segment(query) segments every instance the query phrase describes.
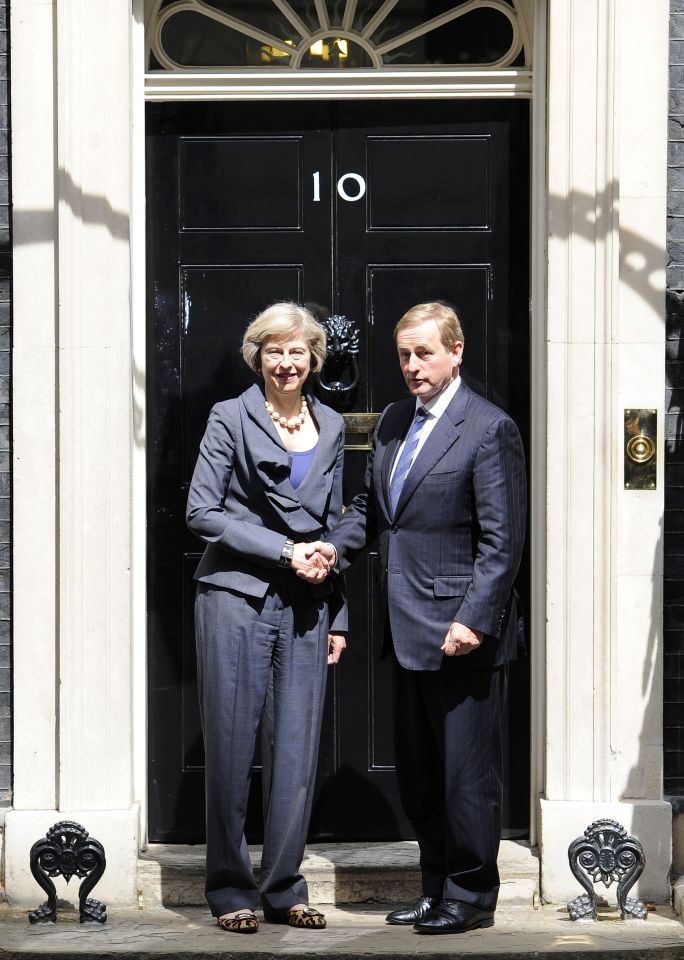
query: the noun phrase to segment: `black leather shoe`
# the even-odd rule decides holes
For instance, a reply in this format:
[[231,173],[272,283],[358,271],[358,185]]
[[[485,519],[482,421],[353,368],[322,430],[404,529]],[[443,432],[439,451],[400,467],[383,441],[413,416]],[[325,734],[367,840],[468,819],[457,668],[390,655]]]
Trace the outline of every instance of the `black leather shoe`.
[[438,897],[421,896],[412,904],[389,913],[385,918],[387,923],[396,924],[412,925],[426,917],[440,902]]
[[455,900],[443,900],[435,907],[421,920],[415,923],[414,929],[421,934],[449,934],[460,933],[479,928],[488,927],[494,925],[494,912],[483,910],[466,903]]

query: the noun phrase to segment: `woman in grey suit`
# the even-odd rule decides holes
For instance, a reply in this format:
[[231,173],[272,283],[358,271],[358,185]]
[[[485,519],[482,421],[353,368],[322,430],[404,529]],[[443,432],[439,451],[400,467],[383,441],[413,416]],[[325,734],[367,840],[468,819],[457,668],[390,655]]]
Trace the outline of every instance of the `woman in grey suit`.
[[[342,505],[343,425],[342,417],[304,391],[309,374],[320,369],[325,359],[325,332],[308,311],[292,303],[276,303],[259,315],[244,332],[242,356],[261,381],[236,398],[216,404],[211,412],[190,487],[187,511],[188,526],[208,544],[194,577],[198,582],[195,610],[199,694],[206,758],[207,833],[206,898],[221,929],[248,934],[259,929],[254,911],[260,894],[265,920],[312,928],[325,927],[325,916],[308,905],[307,884],[300,871],[310,816],[328,664],[337,662],[345,645],[346,611],[339,586],[322,557],[305,558],[305,544],[326,534],[340,518]],[[265,826],[260,881],[254,877],[243,832],[259,720],[263,731],[263,795]]]

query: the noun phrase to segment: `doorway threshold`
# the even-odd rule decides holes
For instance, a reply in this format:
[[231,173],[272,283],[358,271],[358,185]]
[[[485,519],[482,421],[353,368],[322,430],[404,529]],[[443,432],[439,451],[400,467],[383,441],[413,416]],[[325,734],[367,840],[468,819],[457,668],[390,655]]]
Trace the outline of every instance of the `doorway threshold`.
[[[308,884],[311,903],[321,905],[364,903],[398,903],[412,900],[421,892],[417,842],[413,841],[392,842],[322,843],[307,846],[302,866]],[[146,907],[203,905],[205,847],[201,845],[150,844],[138,859],[138,905]],[[499,856],[501,883],[499,901],[515,905],[532,905],[539,892],[539,852],[524,841],[502,840]],[[255,872],[259,869],[262,847],[254,845],[249,848]]]

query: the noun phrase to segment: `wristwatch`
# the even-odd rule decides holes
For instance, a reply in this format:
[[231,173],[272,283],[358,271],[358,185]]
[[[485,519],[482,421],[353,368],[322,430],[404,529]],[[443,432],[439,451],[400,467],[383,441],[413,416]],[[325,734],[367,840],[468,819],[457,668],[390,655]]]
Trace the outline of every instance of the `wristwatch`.
[[290,539],[287,539],[283,547],[278,563],[279,567],[287,568],[291,566],[292,561],[294,554],[294,541]]

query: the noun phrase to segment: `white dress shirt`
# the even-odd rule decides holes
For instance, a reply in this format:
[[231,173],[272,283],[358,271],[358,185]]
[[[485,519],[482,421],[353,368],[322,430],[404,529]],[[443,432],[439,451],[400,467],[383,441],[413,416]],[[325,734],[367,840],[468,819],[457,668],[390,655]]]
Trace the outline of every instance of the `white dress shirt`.
[[[453,398],[460,385],[461,379],[459,373],[442,392],[424,403],[420,398],[416,398],[414,417],[420,407],[424,407],[428,415],[421,431],[416,449],[411,465],[413,464],[431,432]],[[397,464],[406,443],[405,437],[397,451],[392,467],[389,480],[391,481]]]

